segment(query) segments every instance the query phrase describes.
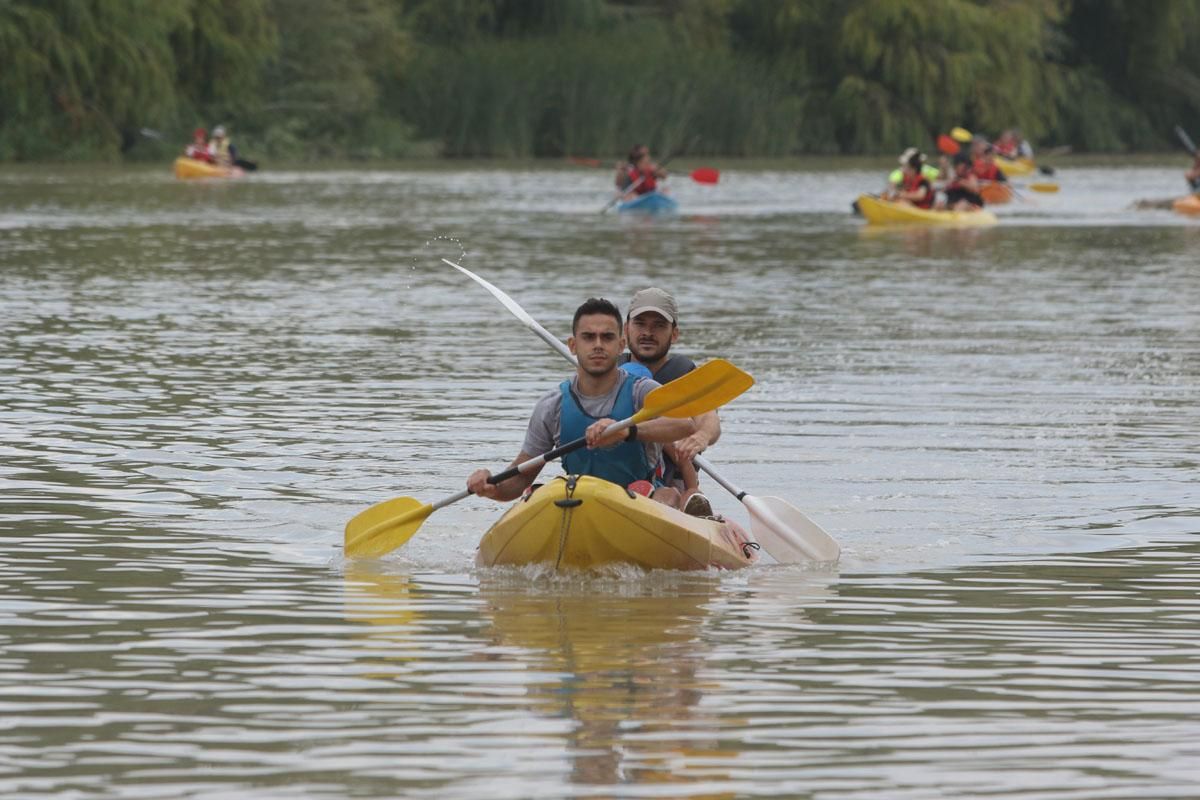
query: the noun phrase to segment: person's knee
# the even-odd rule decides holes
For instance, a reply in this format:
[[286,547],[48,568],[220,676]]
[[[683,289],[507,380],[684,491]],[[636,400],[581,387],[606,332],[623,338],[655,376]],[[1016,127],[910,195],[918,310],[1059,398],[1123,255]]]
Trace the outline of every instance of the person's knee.
[[651,496],[654,500],[674,508],[680,508],[681,504],[681,496],[678,490],[674,488],[665,486],[656,488]]

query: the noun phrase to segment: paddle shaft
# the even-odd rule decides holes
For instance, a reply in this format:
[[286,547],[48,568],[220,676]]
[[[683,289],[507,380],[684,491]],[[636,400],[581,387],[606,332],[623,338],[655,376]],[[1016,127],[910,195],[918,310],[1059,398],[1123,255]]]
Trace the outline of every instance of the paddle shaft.
[[[518,475],[539,468],[548,462],[585,447],[587,443],[586,437],[581,437],[514,466],[488,478],[487,483],[497,485]],[[431,510],[437,510],[459,501],[474,493],[469,490],[464,490],[442,499],[431,504]],[[614,423],[605,429],[605,434],[628,428],[640,420],[635,416]]]
[[1197,155],[1197,150],[1196,146],[1190,137],[1181,125],[1176,125],[1174,130],[1180,141],[1191,154]]

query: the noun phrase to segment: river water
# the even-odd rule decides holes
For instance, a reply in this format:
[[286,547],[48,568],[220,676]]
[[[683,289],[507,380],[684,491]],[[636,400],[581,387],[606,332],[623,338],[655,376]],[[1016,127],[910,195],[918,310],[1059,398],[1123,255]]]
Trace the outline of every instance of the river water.
[[[848,209],[856,192],[877,190],[881,172],[727,169],[717,187],[672,180],[684,213],[664,220],[602,215],[607,175],[586,170],[477,168],[259,173],[241,182],[185,185],[159,170],[39,168],[0,172],[0,790],[4,798],[713,798],[1189,798],[1200,796],[1200,224],[1165,211],[1129,211],[1132,199],[1178,194],[1181,169],[1060,169],[1058,194],[1026,192],[993,229],[871,232]],[[575,305],[594,294],[619,302],[650,283],[672,289],[681,303],[681,351],[699,360],[722,355],[753,374],[758,384],[723,410],[724,437],[708,456],[737,485],[796,504],[842,544],[837,565],[762,565],[737,573],[564,575],[473,567],[474,545],[500,507],[472,497],[435,513],[405,547],[377,561],[346,561],[341,551],[344,522],[369,504],[403,494],[429,502],[458,491],[472,468],[504,466],[517,452],[531,403],[565,373],[563,362],[481,289],[438,261],[454,257],[506,290],[549,330],[566,334]],[[719,510],[745,522],[741,506],[711,485]]]

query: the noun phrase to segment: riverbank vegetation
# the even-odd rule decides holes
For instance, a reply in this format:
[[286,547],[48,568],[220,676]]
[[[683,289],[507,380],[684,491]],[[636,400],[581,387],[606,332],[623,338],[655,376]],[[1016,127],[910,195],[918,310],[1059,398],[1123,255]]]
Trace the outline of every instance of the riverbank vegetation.
[[192,127],[226,123],[245,154],[288,159],[373,159],[425,155],[459,157],[616,156],[637,140],[665,153],[768,157],[895,152],[912,143],[927,147],[936,134],[957,125],[991,134],[1016,125],[1034,143],[1073,147],[1078,153],[1168,150],[1176,122],[1200,132],[1200,0],[731,0],[155,0],[8,0],[0,5],[0,161],[169,158],[188,140]]

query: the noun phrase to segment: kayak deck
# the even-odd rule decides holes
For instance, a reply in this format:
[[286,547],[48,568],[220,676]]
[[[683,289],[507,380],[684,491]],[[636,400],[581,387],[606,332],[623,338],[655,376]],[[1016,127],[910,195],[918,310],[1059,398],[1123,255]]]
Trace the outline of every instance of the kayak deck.
[[482,566],[520,566],[538,564],[560,569],[584,570],[623,563],[648,569],[701,570],[711,567],[737,569],[753,563],[757,557],[755,548],[746,546],[747,539],[735,523],[691,516],[600,478],[573,475],[553,479],[510,507],[480,540],[477,563]]
[[997,217],[991,212],[984,209],[969,211],[954,211],[921,209],[906,203],[891,202],[871,195],[863,194],[857,200],[857,207],[868,223],[879,225],[924,225],[947,226],[973,226],[992,225],[997,223]]

